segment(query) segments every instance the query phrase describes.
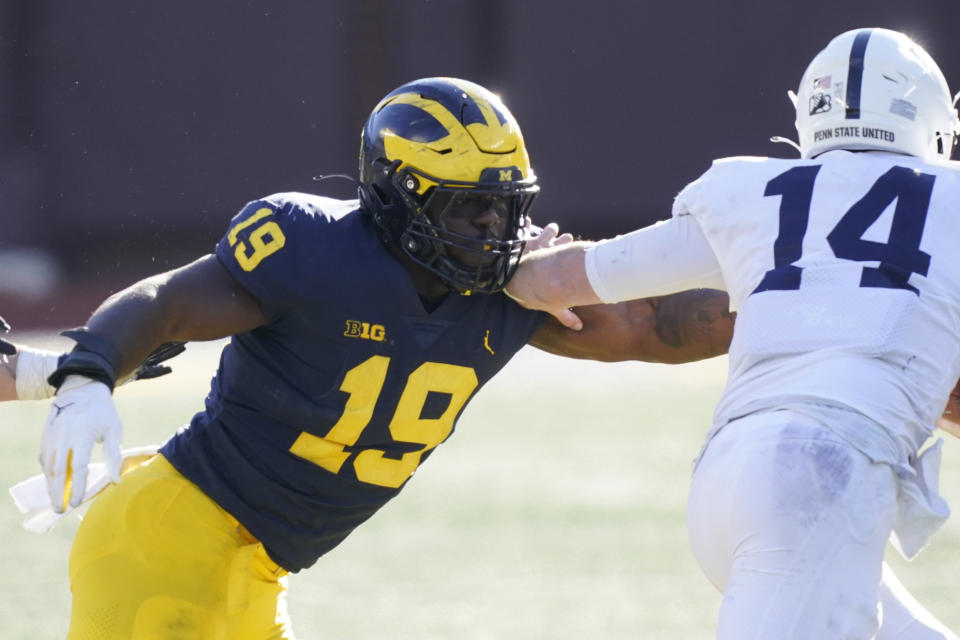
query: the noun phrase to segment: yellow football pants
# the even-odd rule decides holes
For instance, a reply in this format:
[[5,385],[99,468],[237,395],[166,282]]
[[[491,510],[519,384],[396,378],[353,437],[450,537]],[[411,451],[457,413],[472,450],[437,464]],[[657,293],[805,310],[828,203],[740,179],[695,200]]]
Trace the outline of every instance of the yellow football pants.
[[124,476],[119,484],[108,488],[92,504],[79,529],[72,548],[69,567],[73,604],[68,640],[287,640],[293,639],[286,607],[286,573],[269,558],[263,547],[232,517],[158,455]]

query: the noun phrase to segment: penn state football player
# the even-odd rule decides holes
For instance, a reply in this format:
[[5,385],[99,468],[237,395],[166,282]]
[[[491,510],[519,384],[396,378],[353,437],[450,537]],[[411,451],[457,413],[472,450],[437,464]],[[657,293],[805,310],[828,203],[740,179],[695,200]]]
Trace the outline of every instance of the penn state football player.
[[[671,220],[606,242],[569,244],[528,255],[509,285],[510,293],[531,307],[549,310],[573,327],[578,321],[568,305],[618,301],[704,285],[727,290],[739,316],[730,350],[730,375],[694,475],[687,509],[691,546],[705,574],[724,594],[716,633],[719,639],[867,639],[878,633],[878,600],[884,550],[889,537],[908,558],[916,554],[949,514],[936,489],[939,447],[922,452],[960,374],[960,253],[960,167],[949,159],[960,129],[955,104],[941,70],[927,52],[902,33],[878,28],[853,30],[837,36],[810,63],[794,96],[801,159],[729,158],[720,160],[676,197]],[[882,627],[876,637],[951,638],[957,637],[908,605],[905,632]],[[883,611],[884,627],[902,611]]]

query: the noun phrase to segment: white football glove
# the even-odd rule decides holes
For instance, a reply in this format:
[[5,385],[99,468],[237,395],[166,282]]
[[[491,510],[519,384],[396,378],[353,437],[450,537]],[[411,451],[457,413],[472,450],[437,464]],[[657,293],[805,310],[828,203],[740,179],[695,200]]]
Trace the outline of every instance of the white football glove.
[[44,429],[40,459],[46,479],[51,506],[56,513],[63,513],[68,507],[76,507],[81,504],[87,483],[88,466],[94,443],[103,442],[107,476],[113,482],[119,482],[122,458],[120,448],[122,433],[122,423],[116,411],[108,385],[79,375],[70,375],[65,379],[53,401]]

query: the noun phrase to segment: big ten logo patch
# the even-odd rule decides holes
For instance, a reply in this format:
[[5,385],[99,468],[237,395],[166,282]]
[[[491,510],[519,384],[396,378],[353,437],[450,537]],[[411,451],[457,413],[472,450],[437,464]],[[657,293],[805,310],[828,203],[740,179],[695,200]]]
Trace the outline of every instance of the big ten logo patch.
[[383,325],[375,324],[353,320],[346,320],[346,328],[344,333],[344,337],[366,339],[381,342],[386,340],[385,328]]

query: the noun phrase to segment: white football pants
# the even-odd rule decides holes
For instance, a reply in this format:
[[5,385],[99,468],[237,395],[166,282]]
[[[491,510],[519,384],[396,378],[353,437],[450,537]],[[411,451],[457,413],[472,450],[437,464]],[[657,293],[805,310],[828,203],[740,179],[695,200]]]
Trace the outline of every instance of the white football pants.
[[[715,637],[719,640],[897,640],[955,639],[909,596],[892,574],[881,590],[883,555],[897,512],[897,484],[891,467],[873,462],[818,423],[788,410],[751,415],[726,425],[709,444],[694,473],[688,505],[688,529],[693,552],[706,576],[724,594]],[[882,607],[885,625],[878,635]]]

